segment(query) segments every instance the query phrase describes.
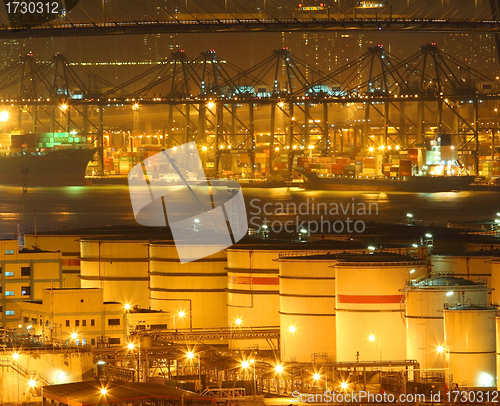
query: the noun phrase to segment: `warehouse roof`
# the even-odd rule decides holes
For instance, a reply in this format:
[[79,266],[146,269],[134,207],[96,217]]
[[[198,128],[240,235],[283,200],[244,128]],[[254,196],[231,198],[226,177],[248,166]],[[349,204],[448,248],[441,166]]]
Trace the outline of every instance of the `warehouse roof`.
[[[121,403],[125,402],[129,403],[140,402],[155,400],[161,402],[162,400],[166,403],[188,402],[205,403],[216,403],[215,399],[191,392],[167,386],[149,383],[113,381],[109,382],[90,381],[48,386],[43,386],[43,398],[55,401],[71,406],[81,406],[92,405],[100,403]],[[105,387],[106,393],[102,395],[101,391]]]

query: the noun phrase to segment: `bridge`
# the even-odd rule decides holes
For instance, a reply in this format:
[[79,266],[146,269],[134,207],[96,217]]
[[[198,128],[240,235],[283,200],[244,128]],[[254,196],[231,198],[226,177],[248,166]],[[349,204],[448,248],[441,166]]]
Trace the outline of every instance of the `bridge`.
[[173,33],[317,31],[383,31],[406,32],[410,31],[431,32],[445,32],[496,33],[500,31],[499,16],[499,0],[483,1],[463,0],[458,3],[445,0],[439,2],[428,0],[419,1],[409,0],[376,1],[372,0],[327,0],[323,1],[275,0],[240,1],[230,0],[175,0],[171,1],[153,0],[148,2],[111,0],[96,2],[85,0],[59,0],[59,6],[51,10],[22,7],[23,2],[5,2],[5,7],[0,7],[0,38],[19,38],[73,36]]

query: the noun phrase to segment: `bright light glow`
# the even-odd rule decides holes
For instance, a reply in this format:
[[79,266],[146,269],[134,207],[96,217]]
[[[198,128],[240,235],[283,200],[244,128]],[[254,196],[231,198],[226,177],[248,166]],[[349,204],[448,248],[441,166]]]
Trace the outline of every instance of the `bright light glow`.
[[64,104],[63,105],[62,103],[61,108],[63,111],[67,109],[68,107],[68,105]]
[[400,146],[398,145],[396,145],[396,150],[399,150],[400,148]]
[[438,353],[442,353],[444,351],[444,347],[441,345],[437,347],[437,351]]
[[292,326],[289,327],[289,332],[293,333],[294,332],[296,331],[296,327],[292,325]]
[[369,339],[369,341],[373,342],[375,340],[375,336],[374,335],[370,335],[368,339]]
[[243,369],[244,367],[245,369],[249,367],[249,362],[247,361],[243,361],[241,365]]
[[373,147],[369,147],[369,151],[372,152],[374,151],[374,148]]
[[107,391],[107,389],[106,388],[102,388],[100,391],[101,395],[106,395]]
[[195,224],[196,223],[199,223],[200,221],[200,220],[196,218],[197,219],[194,219]]
[[283,108],[284,106],[284,102],[281,102],[278,104],[280,108]]
[[129,350],[133,350],[135,346],[132,342],[127,345],[127,346]]
[[446,293],[446,296],[449,297],[453,295],[455,293],[452,291],[450,291]]
[[183,311],[179,311],[178,315],[181,319],[182,318],[185,316],[185,312]]
[[132,107],[133,110],[138,110],[139,108],[139,104],[137,103],[135,103]]
[[4,111],[0,112],[0,121],[3,122],[7,121],[9,117],[9,113],[7,111]]
[[281,373],[283,370],[283,366],[279,364],[277,365],[276,365],[275,369],[277,373]]
[[129,303],[126,303],[124,306],[125,310],[130,310],[131,306]]
[[71,336],[72,339],[75,340],[76,340],[78,336],[77,333],[72,333]]
[[415,271],[415,269],[412,269],[410,272],[410,274],[413,274]]
[[310,150],[314,149],[314,146],[313,145],[309,145],[308,148],[308,149],[312,149]]
[[427,233],[426,235],[425,233],[425,237],[428,238],[432,238],[432,234]]
[[255,362],[254,358],[253,360],[252,358],[249,362],[252,364],[256,363]]
[[188,359],[192,359],[194,357],[194,353],[191,351],[189,351],[186,355]]
[[368,250],[373,251],[375,251],[376,247],[372,246],[368,246]]
[[500,212],[495,214],[498,216],[500,216]]
[[237,325],[241,325],[242,321],[240,318],[237,318],[235,321],[235,322]]
[[208,103],[207,106],[209,109],[213,108],[215,105],[215,103],[211,101],[211,102]]
[[279,147],[275,147],[275,151],[279,151],[280,148]]
[[385,148],[384,144],[383,146],[382,144],[380,147],[381,150],[384,150]]
[[307,234],[307,230],[306,229],[302,229],[301,228],[300,233],[305,234]]
[[207,149],[206,145],[205,147],[204,145],[202,148],[203,151],[206,151]]
[[36,386],[36,380],[34,379],[30,379],[29,381],[29,385],[32,389],[33,388]]
[[315,380],[319,380],[320,378],[320,374],[319,373],[315,373],[313,377],[314,377]]
[[345,390],[349,387],[348,386],[347,382],[342,382],[341,387],[344,391]]
[[479,379],[482,385],[482,386],[487,387],[493,386],[493,382],[494,380],[493,376],[489,375],[488,373],[482,372]]
[[411,213],[407,213],[406,216],[409,218],[413,218],[413,215]]
[[19,359],[19,355],[17,352],[13,354],[13,358],[14,360],[18,360]]
[[265,230],[269,227],[265,224],[261,226],[263,227],[262,228]]
[[414,248],[418,248],[418,244],[412,244],[413,249]]

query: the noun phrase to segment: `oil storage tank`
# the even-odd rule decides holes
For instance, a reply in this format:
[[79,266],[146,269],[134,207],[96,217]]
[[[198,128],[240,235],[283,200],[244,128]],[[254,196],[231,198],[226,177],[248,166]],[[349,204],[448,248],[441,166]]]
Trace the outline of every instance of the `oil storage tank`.
[[444,354],[444,316],[443,311],[445,306],[472,303],[487,305],[488,301],[488,288],[486,284],[472,281],[450,275],[435,274],[424,279],[408,280],[405,293],[406,303],[407,351],[407,358],[417,360],[424,371],[428,370],[431,375],[438,374],[444,376],[445,369]]
[[320,355],[327,358],[331,363],[336,361],[335,294],[335,270],[330,266],[336,262],[336,255],[328,254],[316,255],[284,257],[278,260],[279,264],[280,296],[280,321],[281,359],[285,361],[310,362]]
[[[280,295],[279,258],[285,256],[292,256],[314,254],[326,254],[331,252],[355,250],[361,252],[369,251],[365,244],[341,241],[325,241],[312,243],[298,242],[268,241],[264,244],[260,241],[252,243],[247,239],[242,243],[234,245],[227,250],[227,261],[228,323],[230,329],[269,327],[276,329],[280,328]],[[269,344],[264,340],[248,340],[241,342],[233,340],[231,345],[235,348],[252,347]]]
[[113,301],[143,308],[149,308],[149,300],[148,249],[149,239],[134,235],[124,235],[116,237],[82,237],[80,241],[81,260],[81,288],[103,288],[103,301]]
[[426,263],[414,257],[381,252],[365,255],[339,255],[335,266],[336,304],[336,313],[337,361],[353,361],[357,358],[361,361],[388,360],[406,360],[406,329],[404,321],[404,290],[407,279],[421,275],[425,275],[427,271]]
[[[150,247],[150,293],[152,309],[169,312],[168,327],[177,329],[200,328],[219,328],[227,326],[227,295],[226,291],[227,277],[226,265],[227,265],[226,252],[222,251],[189,263],[181,264],[177,252],[176,246],[171,242],[151,242]],[[189,246],[196,251],[197,246]],[[203,246],[197,248],[203,251]]]
[[445,343],[449,372],[453,381],[461,387],[474,388],[490,388],[495,387],[496,373],[496,329],[495,322],[496,308],[471,304],[458,306],[450,307],[444,311],[445,337]]

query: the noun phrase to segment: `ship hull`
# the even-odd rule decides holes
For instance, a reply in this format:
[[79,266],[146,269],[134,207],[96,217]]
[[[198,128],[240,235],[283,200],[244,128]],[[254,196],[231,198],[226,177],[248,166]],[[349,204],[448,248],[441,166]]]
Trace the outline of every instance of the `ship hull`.
[[43,155],[36,155],[28,154],[0,157],[0,185],[16,185],[21,186],[24,184],[23,175],[23,168],[27,168],[26,183],[27,187],[34,186],[69,186],[86,185],[85,172],[88,162],[93,158],[94,150],[86,149],[70,149],[68,150],[51,151]]
[[303,186],[305,189],[322,190],[368,191],[388,191],[411,192],[423,193],[444,192],[465,189],[476,179],[472,176],[429,177],[410,177],[403,179],[367,179],[363,178],[333,177],[319,177],[313,173],[306,173],[300,170],[297,170],[304,180]]

